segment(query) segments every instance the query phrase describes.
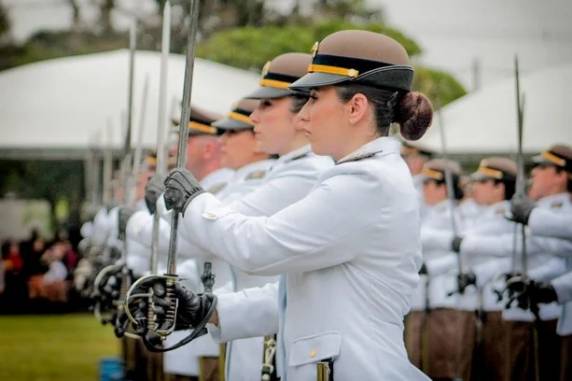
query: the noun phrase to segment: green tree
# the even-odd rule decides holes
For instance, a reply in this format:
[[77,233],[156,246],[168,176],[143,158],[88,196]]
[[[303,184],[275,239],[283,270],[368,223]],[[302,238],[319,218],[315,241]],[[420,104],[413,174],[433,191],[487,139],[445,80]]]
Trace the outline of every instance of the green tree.
[[450,74],[443,71],[418,66],[416,69],[413,87],[427,95],[431,100],[435,108],[439,108],[465,95],[466,91],[462,85]]
[[11,25],[10,22],[7,11],[4,7],[4,6],[0,1],[0,45],[2,45],[6,43],[9,39],[9,33]]
[[[344,21],[337,20],[321,22],[310,25],[298,25],[300,24],[282,26],[244,27],[230,29],[219,32],[202,42],[199,46],[198,53],[200,57],[237,67],[255,70],[260,70],[265,62],[280,54],[293,51],[308,52],[315,41],[321,40],[326,36],[338,30],[357,28],[357,25]],[[397,30],[378,24],[371,24],[359,25],[359,28],[383,33],[394,38],[404,45],[409,54],[413,56],[421,53],[421,48],[413,40]]]

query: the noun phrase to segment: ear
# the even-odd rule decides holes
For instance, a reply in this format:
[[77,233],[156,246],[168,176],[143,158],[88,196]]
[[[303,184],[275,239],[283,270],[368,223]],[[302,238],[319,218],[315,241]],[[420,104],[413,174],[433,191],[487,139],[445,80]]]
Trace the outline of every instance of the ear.
[[347,102],[346,107],[349,117],[348,121],[352,124],[356,124],[369,117],[370,108],[368,99],[365,95],[361,93],[357,93]]

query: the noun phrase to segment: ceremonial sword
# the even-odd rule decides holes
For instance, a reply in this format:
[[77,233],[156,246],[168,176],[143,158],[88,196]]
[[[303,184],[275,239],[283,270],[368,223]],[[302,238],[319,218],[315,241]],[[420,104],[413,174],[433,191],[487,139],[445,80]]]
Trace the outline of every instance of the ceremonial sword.
[[[169,348],[158,347],[156,338],[164,339],[175,330],[178,301],[174,289],[178,278],[176,265],[177,237],[179,218],[179,213],[173,212],[172,214],[167,263],[167,273],[162,276],[151,276],[142,278],[133,284],[132,289],[144,282],[154,279],[165,281],[165,297],[168,302],[164,319],[156,324],[156,329],[143,336],[143,340],[148,349],[152,351],[167,351],[178,348],[204,333],[206,322],[202,322],[188,336]],[[191,0],[190,13],[191,19],[186,59],[182,107],[179,129],[179,138],[177,152],[177,168],[186,169],[186,153],[188,134],[188,123],[191,111],[191,97],[195,54],[196,38],[198,26],[199,0]]]

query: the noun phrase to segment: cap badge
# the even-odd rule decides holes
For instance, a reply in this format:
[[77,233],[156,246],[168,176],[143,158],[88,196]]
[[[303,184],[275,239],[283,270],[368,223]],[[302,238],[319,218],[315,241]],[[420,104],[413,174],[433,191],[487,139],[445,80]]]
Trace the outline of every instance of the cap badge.
[[268,73],[270,69],[271,63],[271,61],[267,61],[263,67],[262,70],[262,77],[265,77]]
[[319,41],[316,41],[313,46],[311,50],[311,53],[313,58],[317,55],[319,47]]

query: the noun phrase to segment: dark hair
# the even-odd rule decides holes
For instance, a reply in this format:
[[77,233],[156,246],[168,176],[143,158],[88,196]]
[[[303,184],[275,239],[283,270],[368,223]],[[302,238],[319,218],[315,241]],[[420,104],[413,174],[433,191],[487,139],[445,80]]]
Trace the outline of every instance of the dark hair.
[[555,169],[557,174],[563,173],[564,171],[567,176],[567,182],[566,189],[567,187],[567,192],[572,192],[572,179],[570,173],[567,172],[564,168],[560,167],[554,166]]
[[[460,200],[464,197],[464,193],[462,189],[460,180],[460,176],[456,174],[452,174],[451,177],[452,177],[453,187],[453,196],[455,200]],[[442,180],[434,180],[436,184],[446,186],[446,180],[444,179]]]
[[494,182],[495,185],[502,183],[504,185],[505,191],[504,200],[508,200],[512,199],[516,189],[516,183],[515,179],[503,179],[501,180],[495,179]]
[[427,97],[418,92],[405,92],[373,87],[366,85],[355,83],[349,83],[336,86],[336,91],[341,101],[348,102],[355,94],[362,93],[374,106],[374,113],[376,120],[378,132],[382,135],[387,135],[391,123],[395,122],[400,125],[400,132],[403,137],[408,140],[417,140],[423,136],[427,129],[431,125],[433,112],[431,103]]
[[294,93],[290,95],[291,103],[290,111],[295,114],[299,112],[307,102],[309,98],[309,94],[305,93]]

